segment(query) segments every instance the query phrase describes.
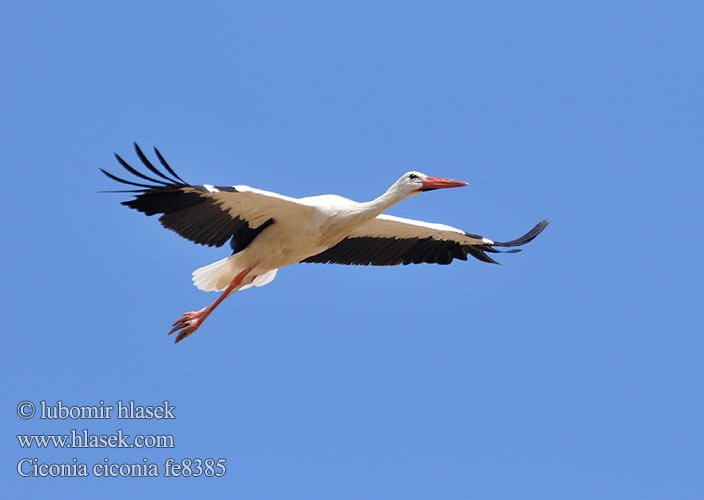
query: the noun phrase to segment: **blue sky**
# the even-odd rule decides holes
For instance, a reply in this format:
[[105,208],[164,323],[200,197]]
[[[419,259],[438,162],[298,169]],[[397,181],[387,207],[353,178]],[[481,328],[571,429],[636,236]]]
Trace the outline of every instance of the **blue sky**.
[[[701,296],[702,132],[702,5],[694,2],[451,2],[432,5],[416,2],[308,2],[298,6],[260,2],[40,3],[4,4],[0,9],[2,134],[4,255],[3,444],[3,487],[10,497],[191,498],[301,499],[700,498],[704,495]],[[225,249],[200,248],[159,227],[157,221],[120,206],[121,196],[95,193],[113,187],[97,168],[116,169],[113,151],[133,162],[132,141],[159,148],[181,176],[193,183],[246,184],[295,196],[334,193],[360,200],[372,199],[407,170],[466,180],[470,187],[415,196],[388,211],[395,215],[449,224],[499,240],[518,236],[544,217],[551,226],[521,254],[502,257],[503,267],[474,262],[389,268],[299,265],[281,270],[273,284],[230,297],[194,336],[175,346],[165,332],[182,312],[199,308],[216,298],[190,286],[191,270],[228,255]],[[23,456],[47,462],[163,463],[166,458],[227,458],[227,475],[219,478],[20,478],[14,470]],[[169,401],[177,407],[175,421],[76,421],[20,420],[15,407],[23,400],[84,405],[134,400],[144,405]],[[16,434],[60,434],[84,427],[92,433],[173,434],[174,450],[22,450]]]

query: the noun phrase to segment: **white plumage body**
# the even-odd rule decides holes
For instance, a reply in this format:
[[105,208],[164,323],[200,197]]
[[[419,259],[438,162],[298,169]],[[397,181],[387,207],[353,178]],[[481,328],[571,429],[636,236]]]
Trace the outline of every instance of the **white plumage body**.
[[[250,269],[251,283],[246,280],[240,290],[255,286],[263,286],[273,280],[278,269],[300,262],[306,258],[319,253],[335,245],[361,224],[374,217],[374,213],[366,210],[364,205],[337,195],[321,195],[297,199],[287,198],[288,201],[299,204],[299,208],[293,207],[285,212],[281,212],[276,215],[276,223],[264,229],[250,245],[242,251],[193,272],[193,283],[200,289],[206,291],[223,291],[236,275],[246,269]],[[246,186],[234,186],[238,189],[253,189]],[[261,194],[271,195],[275,194],[257,190]]]

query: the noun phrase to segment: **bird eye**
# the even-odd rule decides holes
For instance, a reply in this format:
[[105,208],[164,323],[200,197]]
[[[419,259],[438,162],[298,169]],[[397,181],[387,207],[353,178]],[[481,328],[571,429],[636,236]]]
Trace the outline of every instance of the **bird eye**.
[[415,174],[411,174],[407,177],[410,179],[416,179],[419,177]]

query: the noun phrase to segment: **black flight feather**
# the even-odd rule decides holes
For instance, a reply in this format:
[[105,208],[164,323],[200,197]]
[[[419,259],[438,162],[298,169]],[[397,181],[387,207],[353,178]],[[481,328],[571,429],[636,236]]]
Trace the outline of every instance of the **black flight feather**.
[[[272,218],[253,229],[246,220],[231,215],[228,209],[213,197],[211,192],[203,186],[193,186],[186,183],[176,174],[156,148],[154,150],[160,162],[173,178],[170,178],[153,165],[135,142],[134,146],[138,157],[148,170],[169,182],[148,176],[134,168],[118,155],[115,156],[120,165],[136,177],[155,183],[156,185],[146,184],[123,179],[101,169],[106,176],[115,181],[143,189],[114,191],[134,193],[136,197],[121,204],[150,216],[160,214],[159,220],[163,226],[198,244],[220,247],[230,240],[233,254],[247,247],[259,233],[274,222]],[[237,189],[229,187],[215,187],[219,192],[238,193]]]

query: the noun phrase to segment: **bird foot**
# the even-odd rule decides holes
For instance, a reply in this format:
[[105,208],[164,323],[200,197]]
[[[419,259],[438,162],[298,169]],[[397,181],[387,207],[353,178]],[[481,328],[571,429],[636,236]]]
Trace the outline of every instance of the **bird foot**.
[[189,336],[197,330],[205,319],[207,315],[206,311],[207,307],[200,310],[184,313],[177,321],[172,324],[173,328],[167,333],[170,335],[175,332],[179,331],[175,341],[177,343]]

